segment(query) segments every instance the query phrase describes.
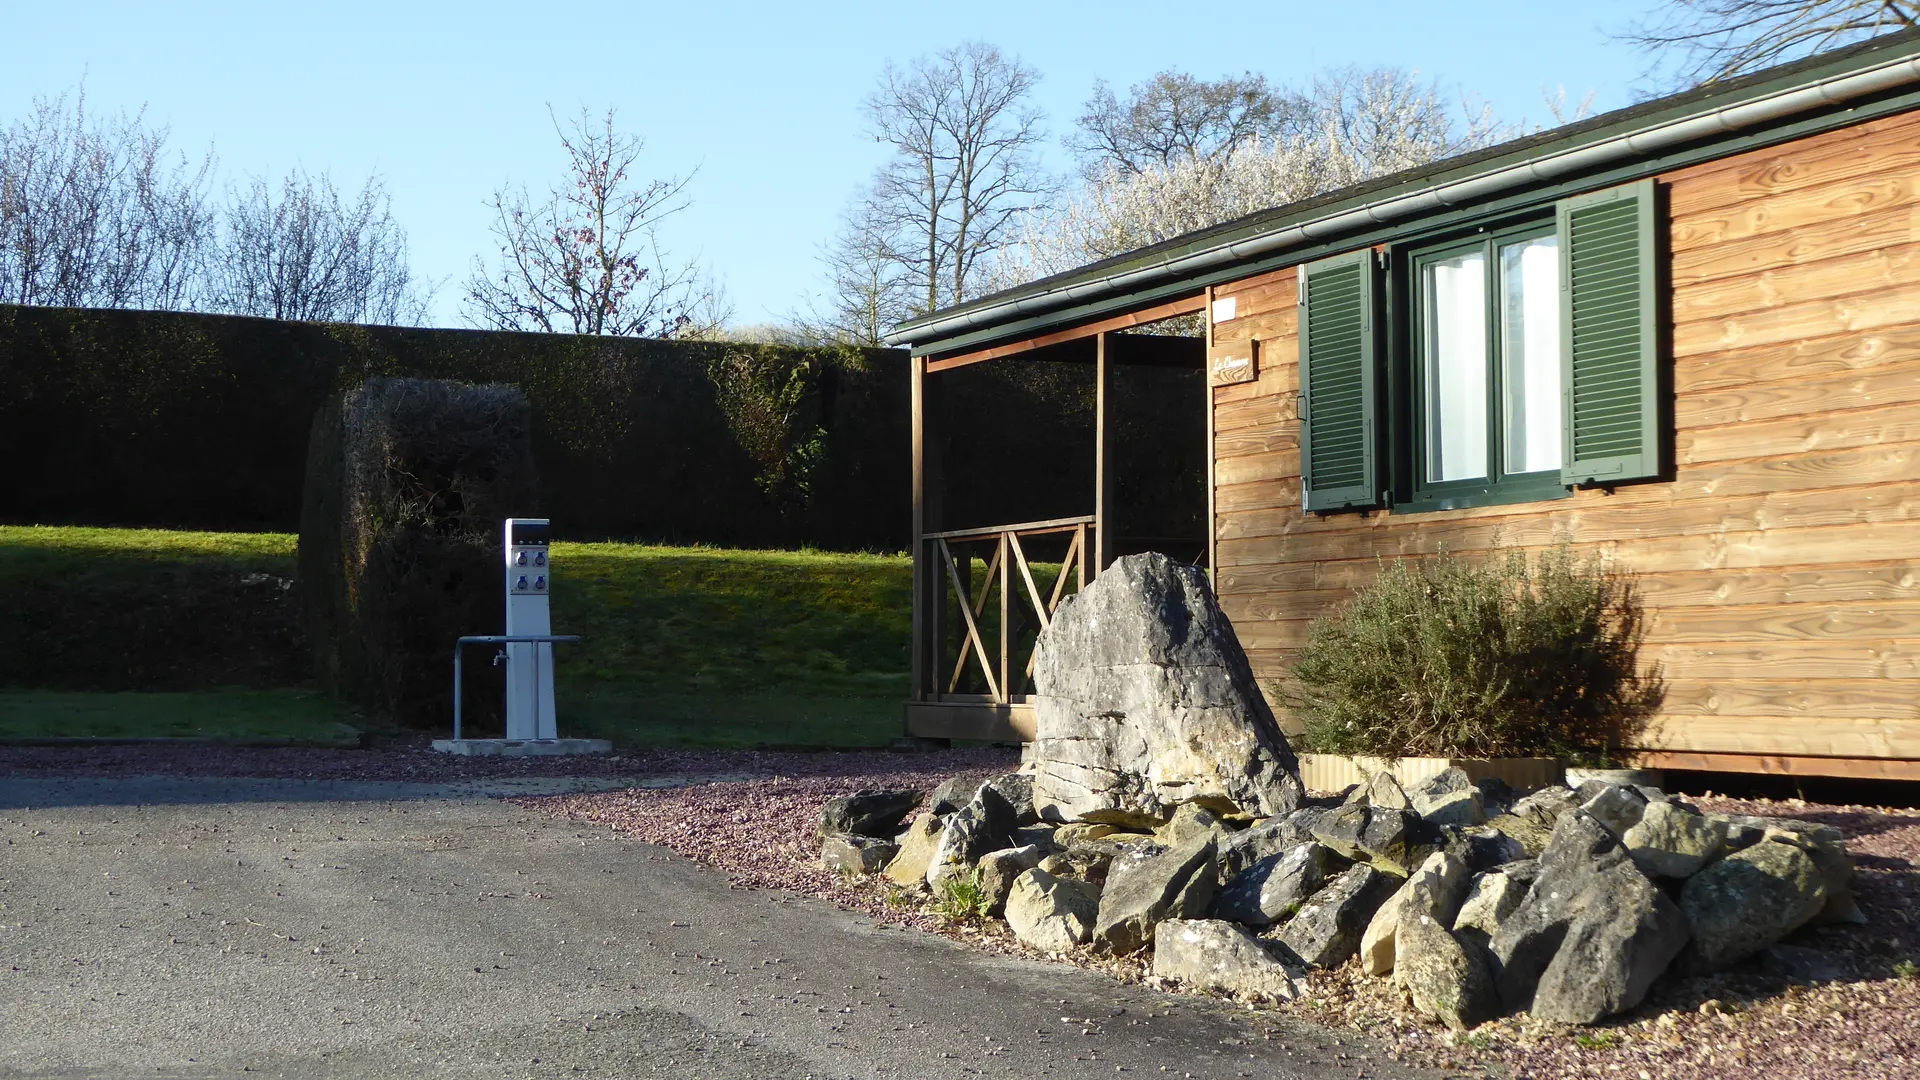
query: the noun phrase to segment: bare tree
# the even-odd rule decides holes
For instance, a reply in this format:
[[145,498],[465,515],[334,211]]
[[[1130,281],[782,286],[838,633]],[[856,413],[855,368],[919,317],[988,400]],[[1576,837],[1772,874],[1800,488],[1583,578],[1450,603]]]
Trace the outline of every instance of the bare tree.
[[795,318],[797,330],[812,341],[835,342],[864,346],[880,346],[885,332],[915,312],[915,291],[906,271],[906,261],[894,246],[896,238],[886,226],[887,216],[865,193],[843,209],[841,227],[820,255],[830,281],[826,310]]
[[1104,81],[1098,81],[1076,124],[1078,131],[1065,140],[1090,180],[1111,169],[1130,176],[1154,168],[1165,169],[1191,158],[1214,159],[1229,155],[1252,142],[1280,142],[1306,119],[1307,103],[1300,95],[1274,89],[1264,76],[1251,73],[1208,81],[1168,69],[1131,88],[1123,102]]
[[1444,158],[1497,141],[1514,130],[1495,123],[1485,109],[1460,117],[1433,85],[1401,69],[1344,69],[1323,73],[1298,100],[1300,114],[1279,137],[1246,139],[1233,153],[1191,154],[1129,173],[1114,163],[1056,206],[1020,215],[1012,242],[996,261],[990,279],[992,288],[1005,288],[1072,269],[1203,228]]
[[[890,159],[881,167],[839,242],[863,251],[854,264],[870,259],[893,268],[912,298],[907,313],[931,310],[971,297],[991,257],[1007,240],[1011,220],[1044,201],[1053,186],[1039,166],[1036,151],[1043,138],[1042,115],[1029,100],[1039,77],[1035,71],[986,43],[968,42],[899,68],[889,62],[865,106],[872,136],[892,151]],[[866,281],[893,280],[893,269]]]
[[1663,13],[1624,32],[1621,37],[1642,47],[1650,56],[1649,79],[1660,85],[1687,86],[1726,79],[1883,34],[1920,26],[1920,4],[1912,0],[1670,0]]
[[212,154],[197,161],[166,152],[167,129],[147,126],[144,113],[96,118],[87,113],[84,88],[71,97],[37,98],[28,117],[0,130],[0,300],[13,303],[70,306],[180,308],[192,303],[203,255],[214,231],[206,194]]
[[689,205],[684,193],[691,176],[643,180],[635,172],[645,143],[638,137],[619,132],[611,108],[596,123],[584,109],[566,128],[553,120],[567,163],[567,178],[536,203],[523,186],[498,188],[490,201],[499,262],[491,268],[477,258],[466,286],[465,311],[473,325],[502,329],[584,334],[671,337],[725,322],[724,304],[693,261],[673,261],[658,240],[660,223]]
[[206,304],[214,310],[275,319],[395,324],[424,321],[431,289],[424,293],[410,271],[406,233],[391,217],[389,197],[377,176],[370,176],[356,196],[345,202],[327,173],[314,178],[296,169],[275,186],[259,176],[229,190],[219,254],[209,269]]

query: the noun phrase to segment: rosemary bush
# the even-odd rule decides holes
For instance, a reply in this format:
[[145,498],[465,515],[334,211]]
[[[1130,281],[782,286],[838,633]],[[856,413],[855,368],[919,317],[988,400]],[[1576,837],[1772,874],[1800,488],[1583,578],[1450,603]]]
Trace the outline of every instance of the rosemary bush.
[[1317,752],[1374,756],[1553,757],[1578,761],[1605,760],[1609,748],[1637,730],[1658,708],[1665,692],[1658,666],[1642,674],[1637,659],[1645,631],[1643,610],[1630,575],[1602,557],[1577,558],[1565,542],[1532,558],[1518,550],[1497,551],[1478,561],[1444,553],[1432,559],[1392,561],[1341,610],[1316,622],[1281,697],[1305,726],[1308,745]]

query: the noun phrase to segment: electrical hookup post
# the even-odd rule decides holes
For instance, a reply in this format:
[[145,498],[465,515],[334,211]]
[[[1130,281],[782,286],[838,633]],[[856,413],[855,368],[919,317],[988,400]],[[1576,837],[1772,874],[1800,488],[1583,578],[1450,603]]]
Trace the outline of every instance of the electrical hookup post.
[[[612,748],[608,740],[558,738],[554,688],[554,644],[578,642],[578,635],[553,635],[549,602],[553,586],[547,520],[511,518],[503,522],[505,634],[461,636],[453,647],[453,738],[433,741],[434,750],[465,755],[531,756],[606,752]],[[471,645],[497,646],[493,662],[506,664],[506,699],[504,739],[467,738],[463,729],[463,657]]]

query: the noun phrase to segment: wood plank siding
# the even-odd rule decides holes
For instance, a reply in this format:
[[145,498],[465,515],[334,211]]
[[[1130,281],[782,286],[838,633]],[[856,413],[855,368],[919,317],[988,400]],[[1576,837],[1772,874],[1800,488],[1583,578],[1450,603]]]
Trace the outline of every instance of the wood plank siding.
[[[1565,500],[1441,512],[1303,515],[1299,466],[1296,272],[1290,268],[1214,288],[1214,298],[1234,298],[1236,317],[1212,327],[1213,355],[1255,353],[1257,379],[1211,389],[1215,584],[1264,684],[1281,680],[1310,623],[1374,576],[1378,557],[1483,552],[1495,541],[1536,547],[1566,536],[1581,550],[1605,550],[1640,575],[1651,618],[1647,659],[1663,663],[1669,683],[1666,710],[1641,743],[1673,764],[1714,760],[1700,755],[1920,762],[1920,236],[1920,114],[1903,114],[1662,175],[1670,264],[1674,479],[1577,492]],[[1860,766],[1835,762],[1830,773],[1861,775]]]

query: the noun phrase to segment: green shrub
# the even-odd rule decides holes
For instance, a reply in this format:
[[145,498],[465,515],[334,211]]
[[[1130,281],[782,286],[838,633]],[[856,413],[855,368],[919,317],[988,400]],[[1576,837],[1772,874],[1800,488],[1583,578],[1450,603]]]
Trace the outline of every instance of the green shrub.
[[933,911],[949,921],[963,922],[986,916],[989,904],[984,887],[981,871],[976,867],[966,876],[952,875],[942,879],[933,902]]
[[1659,707],[1665,690],[1657,667],[1643,674],[1636,659],[1644,636],[1644,614],[1630,575],[1599,556],[1580,560],[1564,542],[1531,559],[1521,551],[1497,551],[1476,562],[1444,553],[1432,559],[1393,561],[1340,611],[1316,622],[1280,696],[1305,727],[1310,749],[1326,753],[1380,756],[1552,757],[1592,761],[1638,729]]

